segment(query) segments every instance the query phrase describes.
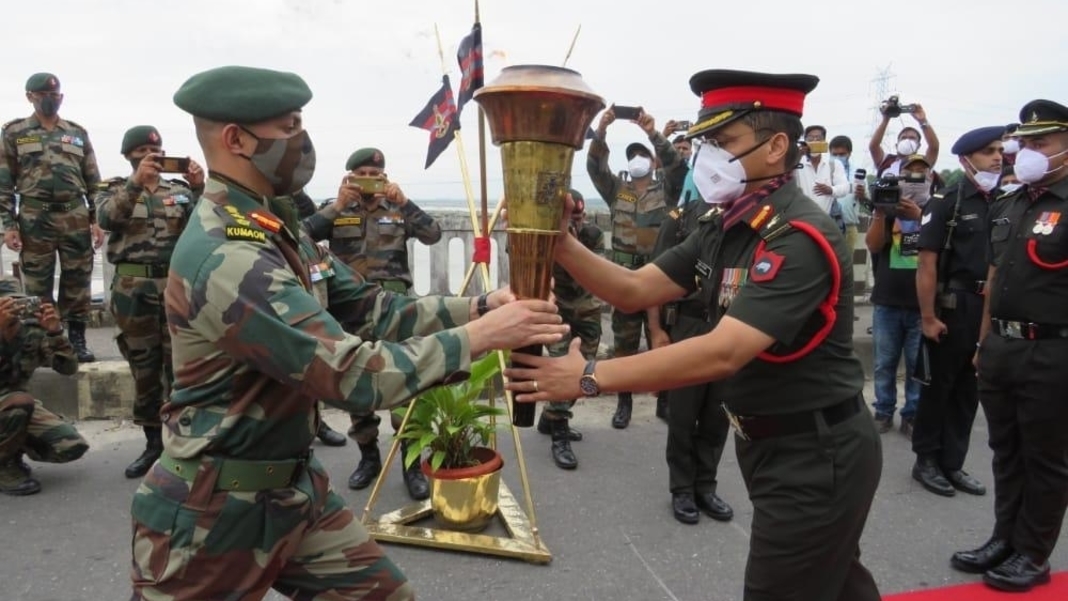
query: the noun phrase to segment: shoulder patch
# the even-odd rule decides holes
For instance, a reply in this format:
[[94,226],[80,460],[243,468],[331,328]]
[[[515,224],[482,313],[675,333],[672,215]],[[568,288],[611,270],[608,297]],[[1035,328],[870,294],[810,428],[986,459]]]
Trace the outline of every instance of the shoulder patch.
[[750,271],[750,280],[757,283],[765,282],[773,280],[783,264],[785,257],[769,250],[763,250],[755,259]]
[[266,243],[266,232],[250,226],[232,225],[224,225],[225,236],[229,240],[237,240],[250,241],[262,243]]

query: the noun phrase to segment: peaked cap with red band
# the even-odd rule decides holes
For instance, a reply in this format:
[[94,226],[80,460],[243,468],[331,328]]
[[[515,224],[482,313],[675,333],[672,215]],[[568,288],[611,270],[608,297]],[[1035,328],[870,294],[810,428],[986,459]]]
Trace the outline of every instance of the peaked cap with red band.
[[687,139],[710,133],[753,111],[775,111],[802,117],[805,96],[818,86],[819,78],[813,75],[797,74],[772,74],[743,71],[715,69],[698,72],[690,78],[690,89],[701,98],[701,108],[696,122],[686,133]]

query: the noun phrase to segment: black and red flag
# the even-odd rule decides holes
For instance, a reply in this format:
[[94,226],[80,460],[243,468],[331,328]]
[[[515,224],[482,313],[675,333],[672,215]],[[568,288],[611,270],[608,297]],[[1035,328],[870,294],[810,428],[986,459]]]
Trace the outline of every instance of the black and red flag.
[[465,37],[460,43],[457,55],[462,77],[458,94],[458,112],[462,110],[464,106],[472,97],[475,91],[484,86],[484,74],[482,44],[481,24],[477,21],[473,26],[470,34]]
[[430,137],[425,168],[428,168],[447,147],[454,137],[454,132],[460,129],[457,107],[454,100],[448,75],[444,75],[441,88],[435,93],[422,110],[412,121],[409,125],[430,131]]

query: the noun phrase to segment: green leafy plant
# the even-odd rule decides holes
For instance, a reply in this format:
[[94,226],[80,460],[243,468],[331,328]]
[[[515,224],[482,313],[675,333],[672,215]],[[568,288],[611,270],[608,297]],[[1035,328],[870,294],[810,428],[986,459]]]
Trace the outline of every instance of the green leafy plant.
[[[397,436],[410,442],[403,462],[409,467],[420,458],[425,450],[430,451],[429,462],[432,470],[468,467],[478,464],[471,453],[475,447],[488,445],[494,429],[487,417],[507,415],[502,406],[492,406],[480,401],[488,383],[500,373],[499,359],[495,351],[472,363],[470,378],[465,381],[436,387],[428,390],[415,399],[415,406],[404,431]],[[403,418],[406,407],[397,407],[394,412]]]

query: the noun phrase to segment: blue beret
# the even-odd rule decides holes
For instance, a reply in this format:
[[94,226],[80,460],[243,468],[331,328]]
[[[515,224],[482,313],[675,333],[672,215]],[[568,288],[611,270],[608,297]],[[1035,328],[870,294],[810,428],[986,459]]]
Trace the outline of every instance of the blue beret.
[[258,123],[302,108],[312,97],[311,90],[300,76],[292,73],[240,66],[224,66],[193,75],[179,89],[172,97],[176,105],[193,116],[224,123]]
[[961,156],[970,154],[981,150],[990,144],[995,141],[1001,140],[1006,131],[1005,126],[989,126],[972,130],[964,134],[956,141],[952,147],[951,152],[955,155]]

